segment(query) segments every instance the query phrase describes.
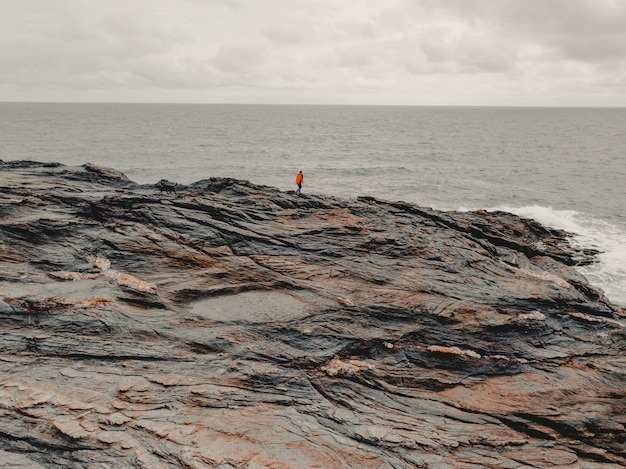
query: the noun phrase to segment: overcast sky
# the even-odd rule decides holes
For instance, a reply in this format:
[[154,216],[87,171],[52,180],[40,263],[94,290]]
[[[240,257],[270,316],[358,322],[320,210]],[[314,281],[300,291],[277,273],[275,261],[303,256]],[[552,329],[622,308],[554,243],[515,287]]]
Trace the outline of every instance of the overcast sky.
[[0,0],[0,101],[147,102],[458,105],[605,106],[626,106],[626,0]]

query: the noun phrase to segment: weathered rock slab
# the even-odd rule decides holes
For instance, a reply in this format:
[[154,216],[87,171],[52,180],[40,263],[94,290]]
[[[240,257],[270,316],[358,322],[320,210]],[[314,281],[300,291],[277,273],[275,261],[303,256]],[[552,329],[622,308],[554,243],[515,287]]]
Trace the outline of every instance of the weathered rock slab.
[[626,466],[626,312],[611,303],[577,271],[576,266],[593,262],[593,254],[570,247],[567,234],[506,213],[441,212],[400,202],[296,195],[231,179],[206,179],[172,193],[136,184],[115,170],[89,165],[77,167],[21,161],[0,164],[0,467],[281,467],[374,468],[389,467],[616,468]]

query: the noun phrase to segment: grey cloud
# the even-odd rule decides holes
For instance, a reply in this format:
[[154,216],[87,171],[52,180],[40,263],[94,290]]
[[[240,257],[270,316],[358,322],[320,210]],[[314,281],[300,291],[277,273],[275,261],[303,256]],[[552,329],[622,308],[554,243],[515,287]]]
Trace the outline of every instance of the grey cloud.
[[617,61],[626,64],[626,32],[618,34],[609,34],[591,37],[586,35],[576,37],[556,38],[552,41],[555,46],[562,54],[563,58],[581,61],[591,63],[601,63]]
[[454,66],[449,71],[454,71],[458,73],[503,73],[511,70],[516,59],[516,51],[505,43],[494,43],[490,37],[477,37],[470,34],[465,34],[445,42],[441,41],[425,40],[420,44],[420,48],[424,51],[427,61],[436,64],[448,63]]
[[[69,87],[85,88],[106,86],[135,86],[151,78],[140,70],[147,68],[145,63],[163,61],[163,68],[167,68],[172,47],[185,43],[188,39],[183,35],[141,25],[131,17],[111,15],[107,17],[68,15],[34,16],[26,21],[31,29],[28,34],[15,34],[11,42],[12,48],[6,48],[0,59],[4,73],[0,71],[0,80],[17,82],[21,86],[43,86],[64,84]],[[153,66],[153,73],[160,73],[159,67]]]
[[381,58],[380,54],[373,54],[371,49],[369,50],[365,48],[354,48],[350,50],[344,51],[332,60],[330,61],[333,66],[344,68],[350,68],[363,69],[370,68]]
[[376,40],[385,37],[380,27],[376,25],[372,20],[367,22],[343,22],[336,25],[335,28],[342,36],[350,39],[351,40]]
[[218,69],[230,73],[248,73],[254,71],[259,65],[263,63],[263,58],[266,53],[262,48],[254,45],[229,45],[221,48],[216,55],[214,62]]
[[296,45],[305,43],[303,34],[293,30],[286,28],[276,28],[267,28],[265,31],[265,36],[272,44],[280,46],[283,45]]
[[137,90],[157,93],[191,90],[213,93],[227,88],[233,97],[239,89],[250,94],[278,96],[283,89],[291,97],[311,95],[360,96],[361,90],[378,89],[377,102],[384,101],[384,93],[396,97],[428,85],[434,94],[437,85],[447,100],[472,93],[471,86],[503,91],[508,96],[528,90],[529,95],[580,93],[586,85],[590,94],[618,89],[624,84],[626,73],[626,2],[603,0],[397,0],[390,2],[302,0],[113,0],[87,3],[83,0],[0,2],[0,99],[12,99],[11,90],[65,90],[68,96],[83,90],[126,90],[128,95]]
[[621,55],[626,55],[626,2],[610,0],[542,0],[531,1],[509,0],[423,0],[419,2],[409,2],[412,8],[417,8],[423,14],[431,14],[437,17],[455,18],[460,22],[467,25],[480,25],[481,28],[490,27],[494,30],[493,41],[498,43],[533,44],[555,52],[563,58],[594,63],[613,60]]

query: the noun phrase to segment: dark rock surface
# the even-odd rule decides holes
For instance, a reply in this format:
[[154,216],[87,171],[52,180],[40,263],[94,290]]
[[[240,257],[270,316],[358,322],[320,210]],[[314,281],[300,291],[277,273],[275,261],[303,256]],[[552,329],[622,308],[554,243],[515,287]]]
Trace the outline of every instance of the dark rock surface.
[[577,264],[592,261],[593,253],[576,251],[567,243],[567,235],[506,213],[450,213],[369,198],[354,200],[288,193],[231,179],[213,179],[176,187],[178,194],[163,193],[153,186],[139,186],[116,171],[91,165],[76,167],[20,161],[0,163],[0,467],[290,468],[519,467],[626,467],[626,315],[574,270]]

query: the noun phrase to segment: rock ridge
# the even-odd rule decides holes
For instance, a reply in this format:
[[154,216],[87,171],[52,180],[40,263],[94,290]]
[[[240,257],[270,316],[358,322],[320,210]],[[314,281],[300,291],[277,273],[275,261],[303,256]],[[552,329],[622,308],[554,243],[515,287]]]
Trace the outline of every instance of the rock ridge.
[[176,187],[177,193],[161,192],[153,185],[138,185],[116,170],[89,164],[77,167],[27,161],[0,162],[0,371],[0,467],[293,467],[363,468],[420,467],[527,467],[616,468],[626,466],[626,311],[611,302],[575,269],[594,260],[596,252],[572,247],[568,234],[504,212],[447,212],[369,197],[352,199],[293,193],[230,178],[212,178]]

